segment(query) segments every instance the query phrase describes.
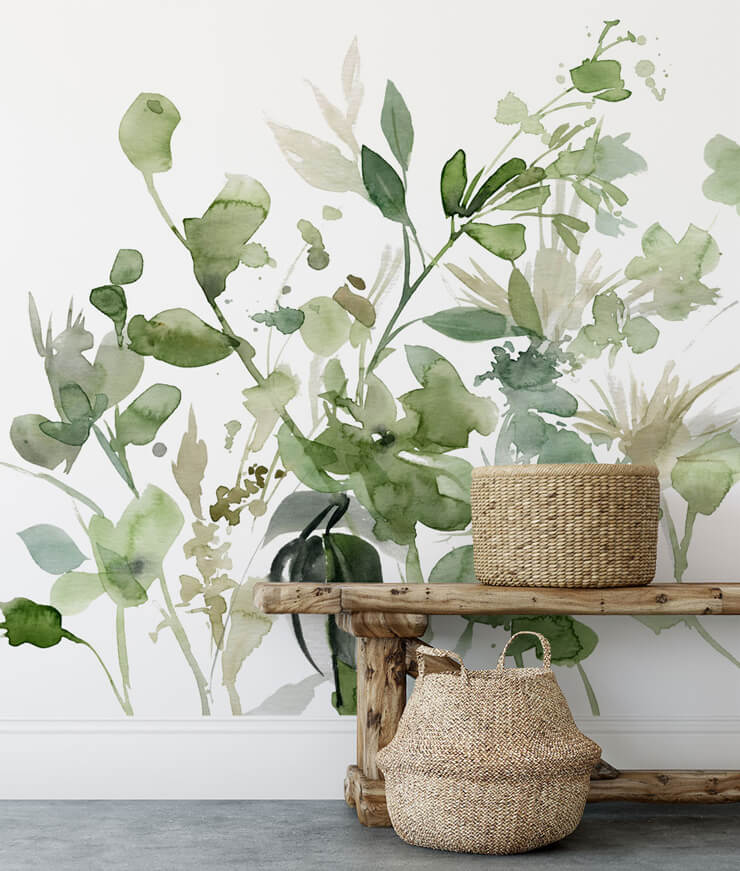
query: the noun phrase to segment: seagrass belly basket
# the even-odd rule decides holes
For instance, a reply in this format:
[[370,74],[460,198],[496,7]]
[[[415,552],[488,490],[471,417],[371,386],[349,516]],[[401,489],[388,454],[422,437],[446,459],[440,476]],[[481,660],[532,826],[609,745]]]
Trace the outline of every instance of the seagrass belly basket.
[[[522,632],[515,635],[537,635],[543,649],[543,668],[504,669],[505,647],[495,670],[467,670],[456,653],[426,648],[418,651],[419,677],[393,740],[378,753],[377,762],[384,774],[389,815],[398,835],[411,844],[451,851],[490,854],[520,853],[554,842],[571,833],[581,820],[589,787],[590,773],[600,755],[600,748],[578,730],[551,669],[549,642],[537,633]],[[460,662],[460,672],[425,674],[425,655],[448,656]]]
[[480,583],[504,586],[587,587],[641,586],[651,582],[655,574],[660,497],[657,467],[644,465],[588,463],[496,466],[476,468],[472,473],[471,500],[475,576]]

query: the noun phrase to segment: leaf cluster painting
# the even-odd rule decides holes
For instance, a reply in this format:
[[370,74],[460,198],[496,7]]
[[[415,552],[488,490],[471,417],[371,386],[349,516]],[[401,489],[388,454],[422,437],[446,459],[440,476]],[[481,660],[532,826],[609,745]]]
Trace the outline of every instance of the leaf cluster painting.
[[[671,213],[642,228],[629,218],[631,192],[650,168],[638,151],[640,134],[623,131],[618,113],[642,79],[659,103],[664,96],[645,61],[633,56],[647,41],[615,19],[603,22],[588,47],[557,76],[558,89],[536,109],[512,90],[491,101],[498,136],[493,143],[459,142],[431,176],[415,167],[427,147],[401,81],[386,81],[381,106],[368,102],[356,38],[341,63],[339,102],[308,83],[328,132],[318,135],[271,119],[269,128],[288,172],[300,176],[316,205],[300,214],[252,175],[228,173],[207,206],[174,216],[161,190],[163,174],[178,175],[178,143],[188,135],[175,94],[141,93],[122,112],[117,139],[142,203],[162,220],[162,237],[150,239],[153,252],[170,241],[189,268],[191,285],[174,306],[138,290],[151,254],[122,241],[95,285],[71,302],[61,326],[28,294],[29,353],[48,384],[47,403],[15,412],[2,466],[8,474],[33,476],[69,499],[67,517],[44,516],[18,533],[31,563],[50,576],[48,595],[33,595],[20,577],[16,596],[0,604],[7,644],[53,650],[63,643],[85,646],[100,672],[99,692],[112,692],[123,714],[135,714],[137,675],[130,666],[129,644],[156,658],[160,636],[173,642],[192,683],[192,710],[208,716],[222,695],[234,714],[243,714],[244,665],[275,626],[251,601],[256,581],[472,583],[470,481],[472,467],[484,463],[656,462],[663,487],[662,520],[677,583],[687,572],[693,536],[740,479],[740,443],[733,434],[740,412],[713,412],[711,391],[736,374],[739,364],[692,383],[650,354],[681,324],[700,325],[729,311],[712,277],[723,255],[710,229],[690,223],[677,231]],[[305,708],[319,683],[331,681],[333,707],[341,714],[355,713],[354,643],[334,619],[292,617],[290,641],[311,674],[277,690],[255,713]],[[535,630],[550,638],[554,664],[575,668],[591,711],[598,713],[598,686],[586,672],[599,637],[587,624],[569,617],[514,616],[465,618],[457,649],[469,649],[475,632]],[[707,136],[705,198],[740,210],[740,144],[721,134]],[[376,250],[374,274],[359,271],[356,252],[334,245],[334,229],[360,209],[386,233]],[[198,399],[185,370],[203,370],[203,390],[234,394],[241,416],[223,421],[222,438],[205,440]],[[74,631],[76,618],[94,604],[114,642],[115,664]],[[640,621],[657,633],[684,624],[737,667],[740,663],[695,617]],[[232,304],[234,281],[276,286],[273,305]],[[110,474],[92,491],[77,474],[81,460],[96,451]],[[268,232],[276,213],[291,230],[292,259],[276,256]],[[148,602],[160,612],[146,637],[130,636],[130,613]],[[147,456],[162,457],[175,441],[166,486],[148,481]],[[432,234],[414,207],[416,190],[434,193]],[[246,537],[259,569],[234,559],[231,545]],[[615,248],[624,259],[620,268],[605,274],[599,249]],[[474,365],[472,378],[450,359],[453,346]],[[446,551],[430,568],[424,554],[431,544]],[[324,293],[303,292],[309,278],[323,281]],[[356,245],[365,249],[374,239],[357,229]],[[108,498],[115,488],[126,494],[125,508]],[[440,307],[440,285],[452,289],[453,298]],[[510,650],[520,663],[526,642]]]

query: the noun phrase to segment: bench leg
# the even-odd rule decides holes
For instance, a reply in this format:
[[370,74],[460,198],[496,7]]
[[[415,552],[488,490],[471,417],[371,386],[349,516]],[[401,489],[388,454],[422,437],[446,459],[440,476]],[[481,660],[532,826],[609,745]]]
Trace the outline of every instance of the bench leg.
[[404,637],[417,637],[426,629],[426,617],[418,615],[357,613],[340,615],[338,625],[357,637],[356,652],[357,678],[357,764],[349,768],[345,782],[345,799],[356,809],[360,822],[368,826],[390,826],[390,821],[386,809],[383,777],[377,766],[377,752],[388,744],[395,735],[406,701],[406,653]]

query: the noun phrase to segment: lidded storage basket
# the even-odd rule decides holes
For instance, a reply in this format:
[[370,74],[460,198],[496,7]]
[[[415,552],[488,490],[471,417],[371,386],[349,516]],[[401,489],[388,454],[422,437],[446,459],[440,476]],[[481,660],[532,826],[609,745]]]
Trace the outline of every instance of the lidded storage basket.
[[[600,748],[578,730],[550,666],[550,645],[539,633],[519,632],[505,646],[495,670],[468,671],[455,653],[426,647],[417,652],[420,674],[393,741],[378,753],[377,761],[385,777],[387,806],[393,827],[400,837],[411,844],[451,851],[490,854],[520,853],[548,844],[571,834],[582,818],[591,772],[600,755]],[[542,645],[545,665],[540,668],[504,669],[506,646],[519,635],[537,635]],[[460,662],[460,672],[425,674],[424,655],[448,656]]]
[[472,474],[471,501],[475,575],[479,582],[492,585],[554,587],[593,587],[641,586],[651,582],[655,574],[660,492],[657,466],[587,463],[496,466],[474,468]]

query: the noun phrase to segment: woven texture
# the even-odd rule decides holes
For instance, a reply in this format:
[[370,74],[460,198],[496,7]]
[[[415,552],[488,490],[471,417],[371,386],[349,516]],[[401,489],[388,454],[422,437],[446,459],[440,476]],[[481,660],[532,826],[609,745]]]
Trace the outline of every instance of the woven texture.
[[[538,635],[544,651],[544,668],[504,669],[505,649],[495,670],[468,671],[454,652],[426,648],[419,651],[419,677],[393,740],[378,753],[377,762],[385,776],[387,805],[393,827],[401,838],[415,845],[459,852],[504,854],[524,852],[559,840],[574,831],[582,816],[588,791],[591,770],[600,756],[600,748],[577,729],[565,699],[550,668],[550,647],[544,636],[527,632],[514,635]],[[425,655],[449,656],[462,665],[458,673],[424,674]]]
[[607,587],[647,585],[655,575],[660,495],[657,467],[651,466],[589,463],[497,466],[475,468],[472,474],[471,500],[475,575],[479,582],[493,585],[555,587]]

